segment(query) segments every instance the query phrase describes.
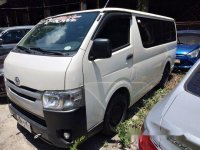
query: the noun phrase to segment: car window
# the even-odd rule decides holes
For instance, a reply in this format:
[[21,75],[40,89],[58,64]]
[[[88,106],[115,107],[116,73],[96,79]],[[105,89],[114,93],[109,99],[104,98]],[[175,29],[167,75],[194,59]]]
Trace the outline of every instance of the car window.
[[142,43],[145,48],[149,48],[155,46],[163,44],[170,42],[176,41],[176,34],[175,25],[173,21],[169,21],[163,20],[153,19],[140,17],[136,17],[138,26],[139,28],[140,36],[141,34]]
[[200,34],[195,34],[183,33],[179,33],[178,36],[179,43],[190,45],[196,44],[200,44]]
[[2,38],[4,42],[4,44],[14,44],[19,42],[22,38],[24,36],[23,31],[24,30],[13,30],[9,31],[2,36]]
[[28,33],[30,30],[31,29],[24,29],[24,34]]
[[186,83],[186,90],[191,93],[200,97],[200,64],[195,71],[193,73],[189,79]]
[[98,38],[109,39],[111,44],[112,51],[116,51],[122,47],[123,47],[130,44],[130,23],[131,15],[127,14],[126,15],[120,14],[118,15],[114,15],[105,20],[105,22],[103,22],[103,24],[100,30],[96,36],[95,38]]

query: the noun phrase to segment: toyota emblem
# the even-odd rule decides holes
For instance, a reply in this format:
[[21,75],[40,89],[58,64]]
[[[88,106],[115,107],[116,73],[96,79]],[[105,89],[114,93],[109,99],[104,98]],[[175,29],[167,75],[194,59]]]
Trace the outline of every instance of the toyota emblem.
[[20,81],[18,77],[15,77],[15,83],[18,87],[20,85]]

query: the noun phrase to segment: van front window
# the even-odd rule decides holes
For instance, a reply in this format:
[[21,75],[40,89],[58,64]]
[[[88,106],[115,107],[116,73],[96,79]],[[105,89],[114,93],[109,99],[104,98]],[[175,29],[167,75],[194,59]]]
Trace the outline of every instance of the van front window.
[[88,13],[79,13],[75,14],[58,16],[59,17],[48,18],[38,23],[35,28],[28,33],[21,41],[18,45],[18,48],[21,50],[16,52],[23,52],[23,50],[27,52],[37,52],[40,54],[55,54],[68,53],[73,52],[71,53],[77,52],[81,45],[85,37],[89,31],[92,25],[97,17],[99,13],[97,12],[92,12]]

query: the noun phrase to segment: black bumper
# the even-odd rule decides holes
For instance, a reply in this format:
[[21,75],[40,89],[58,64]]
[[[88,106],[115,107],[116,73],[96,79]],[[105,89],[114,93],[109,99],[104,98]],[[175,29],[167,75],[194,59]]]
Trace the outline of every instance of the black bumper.
[[[32,114],[26,110],[23,109],[11,102],[9,105],[10,110],[14,117],[15,119],[17,115],[21,117],[31,124],[31,129],[33,134],[41,134],[40,138],[45,141],[58,147],[67,148],[71,146],[73,140],[77,139],[78,138],[87,134],[86,119],[86,111],[85,107],[80,108],[76,110],[69,112],[64,112],[50,111],[44,110],[44,118],[41,118]],[[66,140],[64,139],[63,134],[65,132],[70,133],[71,135],[70,139]]]

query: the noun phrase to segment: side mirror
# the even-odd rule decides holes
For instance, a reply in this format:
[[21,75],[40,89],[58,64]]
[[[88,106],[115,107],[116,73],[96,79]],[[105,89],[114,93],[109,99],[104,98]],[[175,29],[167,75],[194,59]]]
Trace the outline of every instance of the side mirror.
[[112,51],[110,46],[110,42],[109,39],[95,39],[93,42],[89,56],[89,60],[93,61],[93,60],[97,59],[101,59],[110,58],[112,55]]
[[3,43],[3,39],[0,38],[0,45],[4,44]]

